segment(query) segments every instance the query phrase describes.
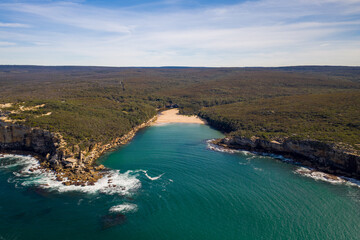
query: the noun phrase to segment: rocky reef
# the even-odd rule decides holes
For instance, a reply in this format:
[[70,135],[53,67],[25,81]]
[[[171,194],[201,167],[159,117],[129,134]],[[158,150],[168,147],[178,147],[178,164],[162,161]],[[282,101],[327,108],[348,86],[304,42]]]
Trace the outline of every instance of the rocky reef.
[[348,147],[345,147],[339,144],[330,143],[326,143],[314,140],[309,140],[279,139],[273,140],[271,141],[262,139],[254,136],[250,138],[237,136],[214,140],[212,143],[228,148],[235,149],[240,149],[252,151],[273,153],[293,157],[305,165],[327,173],[345,176],[353,178],[360,179],[360,156],[358,152]]
[[78,145],[68,145],[60,133],[53,133],[43,129],[30,127],[14,123],[0,121],[0,152],[7,153],[30,154],[36,157],[40,162],[41,167],[55,174],[57,180],[63,182],[64,185],[77,185],[79,186],[92,185],[103,176],[103,170],[106,168],[102,165],[96,166],[95,161],[107,150],[126,143],[133,138],[136,132],[140,129],[148,125],[154,121],[157,117],[153,117],[152,119],[134,128],[127,134],[113,140],[107,143],[94,143],[87,149],[81,151]]

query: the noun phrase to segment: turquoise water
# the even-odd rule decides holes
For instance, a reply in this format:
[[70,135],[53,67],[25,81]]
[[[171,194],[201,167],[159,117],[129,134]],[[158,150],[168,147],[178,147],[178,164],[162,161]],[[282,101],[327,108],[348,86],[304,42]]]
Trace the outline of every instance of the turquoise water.
[[73,189],[60,186],[48,179],[52,177],[27,172],[25,166],[31,162],[31,158],[8,157],[0,159],[0,239],[246,239],[360,239],[360,188],[343,184],[335,184],[319,181],[293,173],[299,167],[268,157],[242,152],[232,154],[209,150],[206,140],[221,137],[221,133],[203,125],[191,124],[172,124],[151,127],[139,132],[131,143],[103,157],[100,162],[110,169],[114,169],[104,181],[93,188]]

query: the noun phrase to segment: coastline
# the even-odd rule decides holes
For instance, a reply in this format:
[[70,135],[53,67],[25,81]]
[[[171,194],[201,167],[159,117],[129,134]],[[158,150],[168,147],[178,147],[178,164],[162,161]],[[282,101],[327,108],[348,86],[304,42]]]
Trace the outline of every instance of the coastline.
[[30,155],[39,161],[39,166],[29,171],[32,172],[41,169],[54,174],[57,181],[62,182],[62,184],[68,186],[72,185],[85,187],[94,184],[103,177],[107,169],[102,165],[97,165],[96,160],[102,155],[109,150],[128,143],[135,135],[137,131],[148,126],[157,119],[157,114],[147,121],[133,128],[126,134],[107,143],[96,143],[87,151],[81,151],[73,146],[68,146],[59,133],[52,133],[46,130],[28,127],[16,124],[8,123],[4,123],[0,124],[0,132],[2,132],[0,146],[0,155],[13,154],[26,156]]
[[284,139],[277,141],[270,141],[262,139],[256,137],[248,138],[238,136],[212,140],[210,143],[229,150],[244,150],[252,152],[260,153],[277,154],[295,160],[305,167],[313,169],[314,172],[319,171],[327,174],[329,178],[344,177],[360,180],[360,156],[354,152],[350,152],[335,145],[328,144],[313,140],[294,140]]
[[[87,151],[82,151],[73,146],[69,146],[63,139],[60,133],[52,133],[46,130],[28,127],[12,123],[2,123],[1,128],[2,132],[6,133],[10,136],[3,136],[0,154],[13,154],[31,156],[38,160],[41,168],[46,171],[51,172],[56,176],[56,180],[67,186],[73,185],[76,186],[82,186],[93,185],[104,176],[104,173],[107,169],[102,165],[97,165],[96,162],[102,155],[111,150],[126,144],[131,141],[139,130],[149,126],[153,126],[171,123],[179,123],[206,124],[206,122],[197,116],[192,116],[180,115],[178,109],[169,109],[158,113],[147,121],[133,128],[126,134],[107,143],[96,143]],[[31,145],[43,145],[40,149],[35,148]],[[26,142],[26,145],[21,145],[20,142]],[[34,139],[36,139],[36,143],[31,143]],[[44,135],[48,138],[42,139]],[[32,171],[38,169],[29,169]]]
[[[139,130],[149,126],[156,126],[171,123],[180,123],[207,124],[207,122],[197,116],[190,116],[180,115],[178,109],[170,109],[158,113],[147,121],[133,128],[126,134],[107,143],[97,143],[87,150],[83,151],[75,150],[74,146],[68,146],[59,133],[51,133],[45,130],[25,127],[20,125],[9,125],[12,130],[11,137],[17,128],[27,133],[23,136],[28,136],[31,131],[30,139],[48,137],[40,140],[51,142],[44,145],[48,146],[40,151],[32,150],[27,146],[20,146],[18,141],[29,142],[26,138],[22,139],[22,135],[17,134],[16,142],[7,149],[2,142],[0,154],[10,153],[11,154],[30,155],[36,158],[44,170],[51,171],[56,175],[56,179],[66,185],[72,185],[81,186],[92,185],[103,177],[104,173],[107,169],[102,165],[97,165],[95,161],[107,152],[131,141]],[[329,177],[336,176],[343,176],[360,180],[360,156],[337,147],[316,141],[307,140],[299,141],[284,139],[276,141],[269,141],[254,137],[250,138],[236,136],[213,140],[211,143],[222,147],[226,149],[247,150],[252,152],[278,154],[291,158],[299,162],[304,166],[329,174]]]
[[207,122],[203,119],[195,115],[188,116],[179,114],[179,109],[175,108],[173,109],[165,110],[161,112],[158,113],[156,121],[151,125],[159,125],[171,123],[181,123],[200,124],[207,124]]
[[319,180],[325,182],[333,184],[343,184],[360,188],[360,180],[352,177],[347,177],[340,174],[329,173],[325,171],[314,167],[307,161],[302,158],[296,158],[290,155],[286,155],[279,153],[268,152],[262,151],[250,151],[242,149],[234,148],[229,148],[228,146],[221,144],[215,144],[219,139],[212,139],[207,141],[207,148],[213,151],[224,152],[230,154],[234,154],[238,153],[243,154],[247,156],[255,155],[261,157],[270,157],[287,164],[293,165],[295,168],[293,171],[294,174],[302,175],[300,176],[311,178],[317,181]]
[[[60,133],[52,133],[43,129],[27,127],[20,124],[4,122],[0,125],[3,135],[0,144],[0,154],[14,154],[34,157],[39,163],[42,170],[54,173],[57,181],[67,186],[73,185],[76,186],[83,186],[93,185],[104,176],[107,169],[102,165],[97,165],[96,162],[102,155],[111,150],[126,144],[131,141],[139,130],[148,126],[152,126],[173,123],[207,124],[206,121],[194,115],[192,116],[180,115],[178,109],[170,109],[159,112],[147,121],[133,128],[126,134],[107,143],[96,143],[87,150],[82,151],[75,146],[69,146]],[[38,169],[29,169],[32,171]]]

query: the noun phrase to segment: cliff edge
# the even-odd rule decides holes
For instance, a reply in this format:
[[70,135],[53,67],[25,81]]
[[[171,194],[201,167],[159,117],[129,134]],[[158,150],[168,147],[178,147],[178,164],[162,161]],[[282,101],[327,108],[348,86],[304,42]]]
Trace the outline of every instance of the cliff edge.
[[360,179],[360,155],[355,150],[347,149],[339,145],[335,144],[326,143],[314,140],[303,140],[281,139],[270,141],[259,138],[254,136],[250,138],[237,136],[214,140],[213,143],[224,147],[236,149],[242,149],[251,151],[275,153],[293,157],[306,165],[331,174],[341,175],[358,179]]
[[78,145],[71,146],[67,144],[60,133],[53,133],[43,129],[30,127],[10,122],[4,122],[0,121],[0,152],[6,153],[31,154],[37,158],[43,168],[56,174],[57,180],[63,182],[64,185],[92,185],[103,176],[104,165],[96,166],[95,161],[106,151],[117,146],[124,144],[131,140],[139,129],[147,126],[155,120],[156,116],[134,128],[128,133],[107,143],[94,143],[87,149],[81,151]]

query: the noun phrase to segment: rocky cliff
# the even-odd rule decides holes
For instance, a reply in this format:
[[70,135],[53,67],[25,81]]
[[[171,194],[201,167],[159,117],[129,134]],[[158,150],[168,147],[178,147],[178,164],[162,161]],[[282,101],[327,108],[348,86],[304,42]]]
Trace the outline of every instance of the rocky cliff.
[[0,151],[24,151],[36,153],[38,155],[46,158],[46,156],[51,157],[57,154],[59,149],[64,143],[62,137],[58,134],[51,133],[47,131],[41,129],[33,128],[12,123],[0,122]]
[[77,145],[73,146],[69,146],[64,140],[60,133],[52,133],[42,129],[25,126],[9,122],[0,122],[0,152],[29,153],[36,156],[40,161],[43,168],[52,171],[56,174],[58,180],[63,182],[66,185],[74,184],[75,185],[81,185],[92,184],[102,177],[101,170],[105,167],[101,166],[94,166],[95,160],[101,156],[107,150],[126,143],[133,138],[136,132],[140,129],[148,125],[154,121],[157,117],[153,117],[152,119],[134,128],[127,134],[108,143],[95,143],[85,150],[81,150]]
[[269,152],[278,154],[289,155],[301,161],[306,165],[313,167],[324,172],[336,174],[360,179],[360,155],[355,151],[348,149],[336,144],[325,143],[313,140],[304,140],[282,139],[275,141],[269,141],[256,137],[248,138],[237,136],[234,137],[217,140],[213,143],[226,147],[254,151],[265,152]]

